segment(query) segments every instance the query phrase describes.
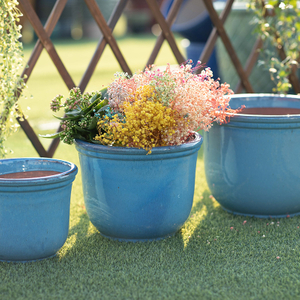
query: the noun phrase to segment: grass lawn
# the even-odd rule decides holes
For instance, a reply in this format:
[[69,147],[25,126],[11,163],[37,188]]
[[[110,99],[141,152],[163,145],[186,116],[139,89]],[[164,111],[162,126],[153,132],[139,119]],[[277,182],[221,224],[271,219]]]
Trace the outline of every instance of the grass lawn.
[[[141,243],[128,243],[112,241],[101,236],[89,221],[84,205],[82,192],[80,168],[73,186],[71,201],[70,228],[66,243],[54,258],[31,263],[0,263],[0,300],[13,299],[300,299],[300,267],[299,251],[300,217],[280,219],[257,219],[232,215],[224,211],[211,195],[205,180],[202,150],[200,150],[197,163],[195,192],[193,208],[189,218],[181,230],[173,237],[160,241]],[[44,124],[49,124],[47,133],[54,120],[49,109],[49,102],[54,95],[67,91],[44,52],[28,84],[27,96],[33,95],[33,99],[21,99],[21,104],[24,110],[30,105],[29,120],[39,133],[45,133]],[[76,83],[78,83],[97,43],[95,42],[72,44],[58,44],[57,49]],[[129,38],[120,41],[121,49],[133,70],[143,67],[154,44],[154,40]],[[95,89],[111,80],[113,73],[120,69],[107,48],[105,54],[99,65],[87,90]],[[33,157],[38,156],[22,131],[9,138],[7,145],[15,151],[7,157]],[[60,145],[54,157],[74,162],[79,166],[78,156],[74,146]],[[173,57],[166,44],[156,64],[175,63]],[[75,63],[71,60],[78,57]]]

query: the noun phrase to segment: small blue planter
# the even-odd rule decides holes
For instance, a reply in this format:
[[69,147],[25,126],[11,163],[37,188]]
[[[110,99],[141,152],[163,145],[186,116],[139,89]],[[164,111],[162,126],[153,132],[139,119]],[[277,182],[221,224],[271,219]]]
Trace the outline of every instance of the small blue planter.
[[176,233],[187,219],[190,213],[193,201],[197,155],[202,143],[202,137],[196,133],[196,140],[179,146],[153,148],[151,154],[146,155],[147,151],[141,149],[103,146],[76,140],[76,148],[79,154],[85,203],[88,215],[93,225],[106,237],[123,241],[139,241],[161,239]]
[[[0,176],[5,176],[10,173],[21,172],[25,174],[29,172],[34,173],[38,171],[44,173],[43,177],[23,178],[0,178],[0,261],[28,261],[44,259],[53,256],[62,247],[66,240],[68,234],[69,224],[70,200],[72,183],[77,173],[77,168],[74,164],[60,160],[44,158],[20,158],[18,159],[6,159],[0,160]],[[54,175],[44,176],[47,171],[58,172]]]
[[[282,96],[262,94],[242,94],[232,96],[230,107],[237,108],[244,104],[248,110],[231,118],[230,123],[220,126],[216,124],[204,136],[204,157],[206,178],[212,194],[224,209],[232,213],[262,218],[291,216],[300,214],[300,161],[299,157],[300,141],[300,96]],[[267,113],[262,111],[268,109]]]

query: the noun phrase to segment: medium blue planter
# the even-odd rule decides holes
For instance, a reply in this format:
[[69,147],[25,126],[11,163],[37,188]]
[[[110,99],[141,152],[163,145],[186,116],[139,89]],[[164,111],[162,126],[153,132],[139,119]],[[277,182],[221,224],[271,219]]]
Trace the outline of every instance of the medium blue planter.
[[197,155],[202,143],[202,137],[196,133],[196,140],[180,146],[162,147],[153,148],[151,154],[146,155],[147,151],[141,149],[103,146],[76,140],[76,148],[79,152],[84,198],[88,215],[92,223],[100,232],[104,236],[123,241],[139,241],[161,239],[176,233],[187,219],[190,213],[193,201]]
[[[62,247],[66,240],[68,234],[69,224],[70,200],[72,183],[77,173],[77,167],[73,164],[62,160],[43,158],[21,158],[17,159],[6,159],[0,160],[0,261],[28,261],[44,259],[53,256]],[[2,178],[5,174],[19,172],[25,174],[29,172],[35,173],[36,171],[43,172],[54,171],[58,174],[48,176],[29,178]]]
[[[212,194],[225,210],[236,214],[259,217],[260,218],[293,216],[300,214],[300,161],[299,157],[300,141],[300,96],[282,96],[263,94],[241,94],[232,96],[230,107],[237,108],[244,104],[247,109],[241,114],[232,117],[229,123],[220,126],[216,124],[204,136],[204,157],[206,178]],[[266,115],[262,108],[270,108]]]

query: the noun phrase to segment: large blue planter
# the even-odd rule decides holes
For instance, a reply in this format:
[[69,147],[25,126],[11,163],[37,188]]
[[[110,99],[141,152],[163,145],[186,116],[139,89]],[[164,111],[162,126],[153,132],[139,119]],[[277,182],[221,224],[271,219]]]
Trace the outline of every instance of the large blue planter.
[[197,153],[202,143],[202,137],[196,133],[196,140],[179,146],[153,148],[151,154],[147,155],[145,150],[133,148],[111,147],[76,140],[76,148],[79,152],[84,198],[88,215],[92,223],[104,236],[114,239],[128,241],[138,241],[159,239],[170,236],[180,229],[189,216],[193,200],[195,180],[195,170],[197,158]]
[[[0,160],[0,261],[29,261],[42,259],[53,256],[62,247],[66,240],[68,234],[69,224],[70,200],[72,183],[77,173],[77,167],[73,164],[62,160],[43,158],[21,158],[17,159],[6,159]],[[16,172],[21,172],[16,178],[9,174]],[[56,174],[48,175],[49,171]],[[30,178],[24,177],[30,173]],[[7,175],[11,178],[2,178]],[[36,174],[41,171],[44,174]]]
[[204,136],[204,157],[206,178],[212,194],[225,210],[237,214],[252,216],[263,218],[292,216],[300,213],[300,161],[299,157],[300,141],[300,96],[282,96],[262,94],[241,94],[232,96],[230,107],[237,108],[244,104],[247,109],[242,113],[231,118],[230,122],[220,126],[216,124]]

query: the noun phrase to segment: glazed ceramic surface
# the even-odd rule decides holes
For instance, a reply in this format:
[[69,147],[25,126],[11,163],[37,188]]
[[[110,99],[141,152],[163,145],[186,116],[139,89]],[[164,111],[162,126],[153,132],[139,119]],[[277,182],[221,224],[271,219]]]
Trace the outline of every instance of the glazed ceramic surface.
[[127,241],[138,241],[158,239],[172,235],[183,225],[190,213],[193,200],[195,180],[195,170],[197,158],[197,153],[202,143],[202,137],[196,133],[196,139],[189,143],[178,146],[153,148],[152,153],[147,155],[147,151],[141,149],[103,146],[76,140],[76,147],[79,153],[85,204],[89,218],[95,227],[99,230],[101,234],[109,238]]
[[69,224],[70,200],[72,183],[77,173],[77,168],[74,164],[60,160],[44,158],[22,158],[18,159],[6,159],[0,160],[0,175],[17,172],[54,171],[59,174],[49,176],[30,178],[0,178],[0,260],[5,261],[29,261],[42,259],[53,256],[62,247],[66,240],[68,234]]
[[[237,108],[243,105],[252,110],[251,114],[240,114],[232,117],[229,123],[220,126],[215,123],[208,133],[204,133],[204,150],[205,172],[209,187],[213,195],[225,210],[238,214],[260,217],[283,217],[295,215],[300,213],[300,161],[299,157],[300,139],[300,97],[294,96],[279,96],[263,94],[239,94],[232,96],[230,103],[231,108]],[[272,107],[276,115],[263,115],[255,114],[255,108],[267,108],[272,114]],[[282,107],[284,112],[290,111],[290,115],[277,115]]]

